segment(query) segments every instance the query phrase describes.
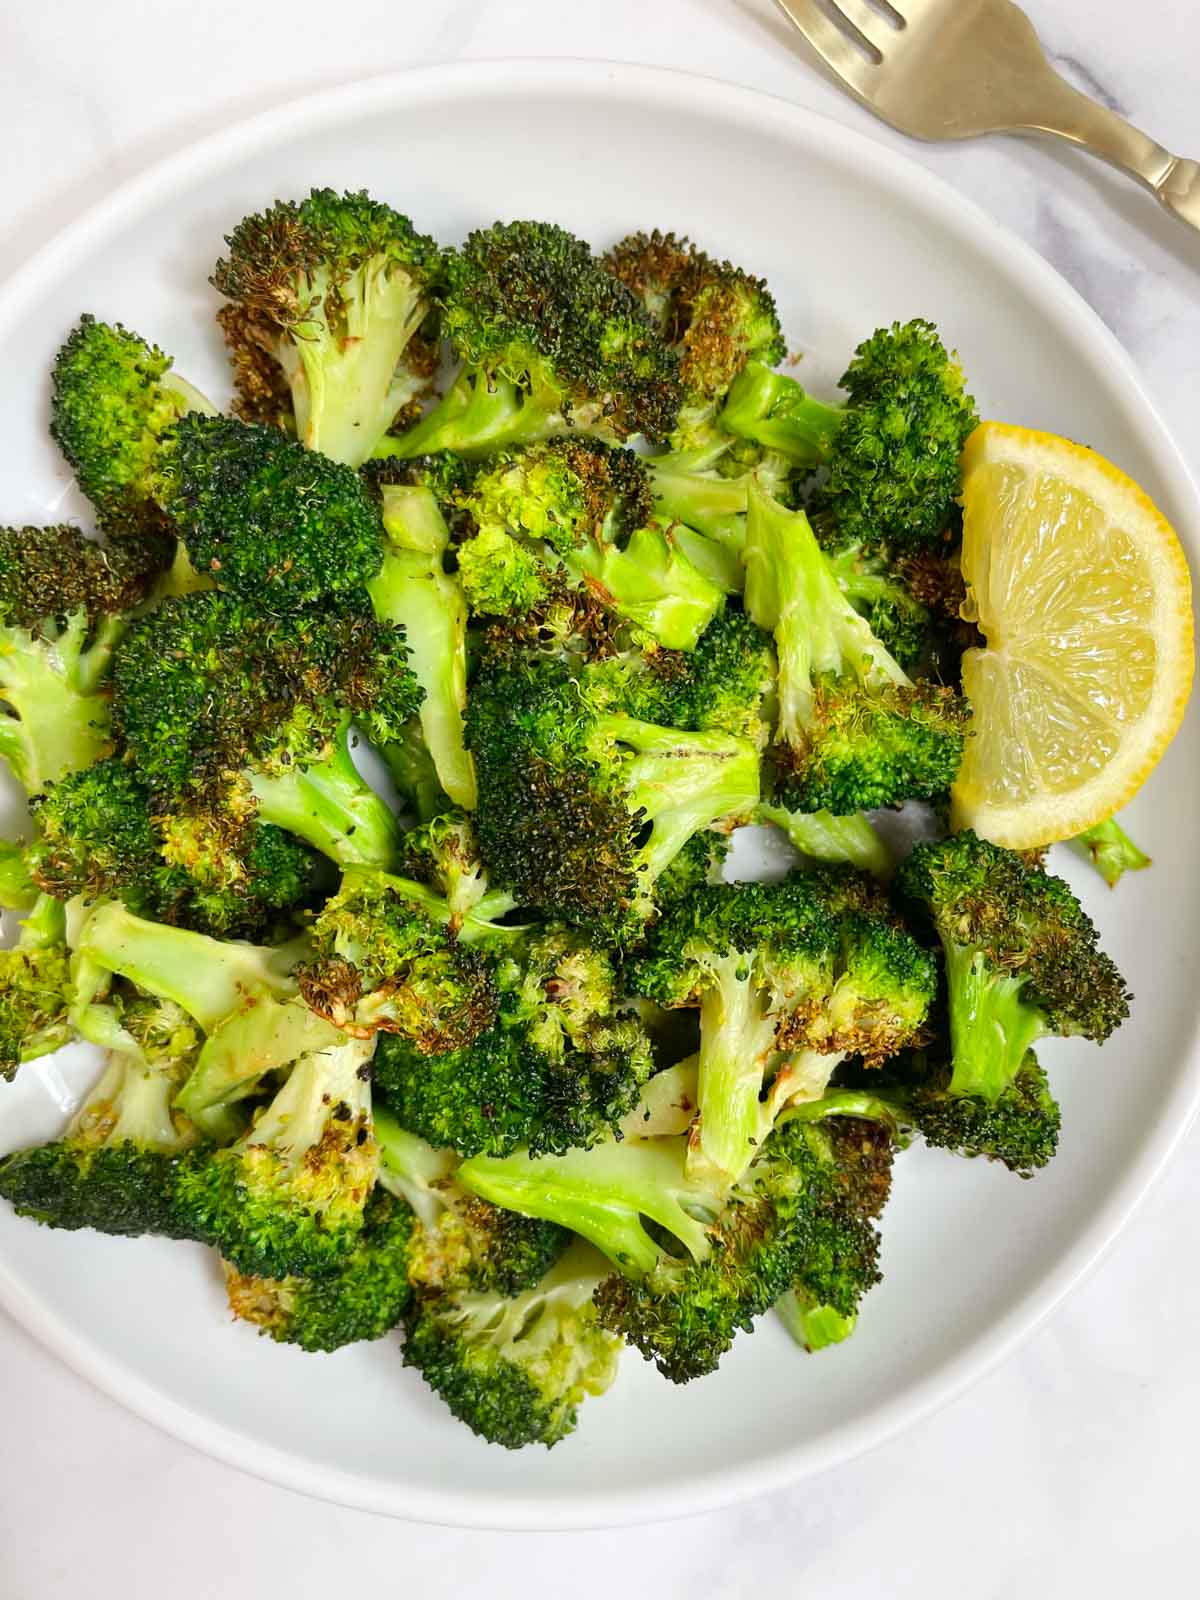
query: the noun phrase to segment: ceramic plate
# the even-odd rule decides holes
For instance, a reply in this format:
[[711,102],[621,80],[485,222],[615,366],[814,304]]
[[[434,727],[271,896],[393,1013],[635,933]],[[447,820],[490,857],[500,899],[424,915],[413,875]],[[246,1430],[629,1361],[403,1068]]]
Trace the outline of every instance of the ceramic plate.
[[[547,1527],[599,1525],[694,1512],[824,1468],[868,1447],[961,1390],[1030,1331],[1099,1255],[1183,1133],[1200,1087],[1192,996],[1200,963],[1200,904],[1179,888],[1198,882],[1200,831],[1187,824],[1200,783],[1200,744],[1194,715],[1128,817],[1158,865],[1110,894],[1084,867],[1067,866],[1138,996],[1132,1022],[1105,1048],[1062,1045],[1045,1049],[1066,1121],[1060,1158],[1034,1182],[919,1150],[904,1157],[884,1227],[884,1277],[848,1346],[809,1358],[770,1319],[738,1344],[715,1377],[674,1389],[631,1353],[611,1393],[584,1406],[579,1432],[555,1449],[509,1453],[476,1440],[402,1366],[394,1340],[314,1358],[230,1324],[213,1259],[197,1247],[54,1233],[0,1213],[0,1302],[76,1369],[144,1416],[225,1461],[300,1490],[359,1507],[445,1523]],[[767,276],[810,387],[830,388],[859,338],[895,318],[930,316],[958,349],[983,413],[1064,433],[1104,451],[1148,488],[1194,549],[1200,518],[1196,492],[1129,359],[1078,296],[1032,251],[914,163],[792,105],[714,82],[624,65],[504,62],[416,72],[329,93],[239,127],[160,166],[81,218],[0,294],[0,413],[6,418],[0,502],[7,523],[85,514],[46,435],[47,365],[81,310],[124,321],[175,354],[179,369],[219,401],[229,388],[206,278],[226,233],[244,213],[317,185],[371,189],[448,243],[499,216],[554,218],[602,247],[636,227],[673,228]],[[6,1148],[52,1134],[95,1068],[84,1050],[29,1067],[0,1098],[0,1140]],[[21,809],[11,798],[0,831],[11,832]]]

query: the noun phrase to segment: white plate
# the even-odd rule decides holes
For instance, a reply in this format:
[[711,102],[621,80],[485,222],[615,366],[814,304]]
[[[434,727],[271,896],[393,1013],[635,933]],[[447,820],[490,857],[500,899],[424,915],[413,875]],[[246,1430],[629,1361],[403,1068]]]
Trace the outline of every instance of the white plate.
[[[808,1359],[770,1319],[736,1346],[716,1377],[674,1389],[631,1354],[609,1396],[585,1404],[578,1433],[553,1451],[506,1452],[475,1440],[403,1369],[394,1340],[318,1358],[276,1346],[229,1322],[211,1259],[195,1247],[54,1233],[0,1214],[0,1299],[43,1343],[128,1406],[209,1453],[275,1481],[346,1504],[445,1523],[546,1528],[611,1524],[695,1512],[831,1466],[946,1401],[1016,1345],[1095,1261],[1183,1133],[1200,1091],[1193,996],[1200,955],[1195,897],[1200,835],[1191,822],[1200,755],[1194,715],[1129,818],[1159,865],[1110,894],[1084,868],[1068,866],[1139,997],[1132,1022],[1102,1053],[1087,1045],[1046,1048],[1066,1122],[1060,1157],[1036,1182],[917,1150],[904,1157],[885,1225],[885,1275],[848,1346]],[[5,417],[0,513],[9,522],[81,512],[45,432],[46,370],[57,344],[82,310],[125,321],[175,354],[181,371],[219,400],[229,388],[205,279],[225,232],[246,212],[315,184],[370,188],[447,241],[497,217],[553,217],[601,246],[634,227],[672,227],[768,276],[810,383],[829,385],[859,338],[890,319],[929,315],[959,349],[984,413],[1066,433],[1110,455],[1148,488],[1193,546],[1200,523],[1198,496],[1131,363],[1098,319],[1038,256],[916,165],[798,107],[710,81],[627,66],[545,62],[457,66],[378,80],[305,101],[206,142],[126,187],[71,227],[0,295],[0,413]],[[30,1066],[0,1100],[5,1147],[50,1134],[62,1119],[54,1097],[87,1081],[84,1063]]]

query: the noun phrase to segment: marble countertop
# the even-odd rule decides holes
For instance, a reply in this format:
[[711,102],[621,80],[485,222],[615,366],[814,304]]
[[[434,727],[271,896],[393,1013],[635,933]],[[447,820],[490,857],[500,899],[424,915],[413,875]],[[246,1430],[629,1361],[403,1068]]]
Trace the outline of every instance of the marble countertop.
[[[829,1600],[990,1600],[1019,1595],[1124,1596],[1132,1585],[1191,1592],[1199,1549],[1193,1442],[1200,1427],[1200,1287],[1193,1220],[1200,1212],[1200,1130],[1196,1130],[1093,1277],[1023,1349],[962,1399],[881,1448],[822,1477],[703,1519],[623,1531],[560,1535],[466,1533],[397,1523],[305,1500],[214,1463],[123,1411],[60,1365],[0,1314],[5,1447],[0,1465],[0,1594],[15,1600],[142,1600],[336,1593],[339,1584],[426,1595],[487,1593],[495,1600],[570,1589],[577,1600],[608,1596],[615,1577],[632,1600],[807,1593]],[[0,25],[0,118],[5,205],[0,220],[0,277],[118,181],[225,124],[318,88],[422,63],[518,55],[607,57],[693,69],[787,96],[902,147],[1026,238],[1078,288],[1133,354],[1195,472],[1200,472],[1200,244],[1132,186],[1075,152],[1008,138],[940,148],[901,141],[831,87],[800,57],[770,0],[609,0],[595,7],[550,0],[443,0],[421,6],[362,0],[354,4],[163,0],[137,7],[115,0],[55,0],[8,9]],[[1183,154],[1200,152],[1196,89],[1200,24],[1192,1],[1063,0],[1027,0],[1047,48],[1067,76]]]

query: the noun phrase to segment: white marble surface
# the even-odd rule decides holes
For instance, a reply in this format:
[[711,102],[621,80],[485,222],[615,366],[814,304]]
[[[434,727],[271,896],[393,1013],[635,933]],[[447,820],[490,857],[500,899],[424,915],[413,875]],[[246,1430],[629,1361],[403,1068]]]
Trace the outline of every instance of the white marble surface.
[[[150,1600],[282,1594],[304,1600],[350,1585],[386,1593],[512,1597],[569,1590],[579,1600],[609,1595],[615,1580],[632,1600],[809,1593],[827,1600],[1005,1600],[1009,1596],[1124,1596],[1132,1586],[1194,1594],[1200,1542],[1193,1445],[1200,1426],[1200,1296],[1195,1219],[1200,1213],[1200,1131],[1196,1131],[1095,1276],[1024,1349],[962,1400],[881,1449],[822,1478],[701,1520],[613,1533],[488,1535],[409,1526],[306,1501],[209,1461],[124,1412],[69,1373],[0,1315],[4,1447],[0,1463],[0,1595],[7,1600]],[[826,84],[795,52],[770,0],[446,0],[430,3],[196,0],[45,0],[0,14],[0,275],[117,182],[223,124],[317,88],[422,62],[515,55],[599,56],[686,68],[757,86],[895,138]],[[1200,470],[1200,245],[1136,190],[1076,154],[999,138],[963,147],[904,147],[1029,240],[1073,282],[1134,354],[1196,472]],[[1027,7],[1063,69],[1179,152],[1200,154],[1200,20],[1192,0],[1029,0]]]

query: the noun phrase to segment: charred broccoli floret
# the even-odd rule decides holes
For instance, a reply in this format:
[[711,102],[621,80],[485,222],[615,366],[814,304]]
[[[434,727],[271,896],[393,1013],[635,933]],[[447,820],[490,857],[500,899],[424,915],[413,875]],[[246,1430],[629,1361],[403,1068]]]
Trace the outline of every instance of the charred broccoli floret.
[[536,1443],[552,1446],[574,1430],[579,1405],[587,1395],[603,1394],[615,1377],[621,1339],[601,1326],[592,1299],[607,1270],[603,1258],[588,1245],[577,1241],[536,1285],[509,1299],[497,1292],[466,1289],[423,1298],[407,1323],[404,1363],[416,1368],[455,1416],[484,1439],[513,1449]]
[[815,400],[791,377],[752,361],[734,384],[720,418],[722,428],[782,453],[804,466],[827,465],[830,474],[819,498],[836,523],[839,544],[858,543],[869,549],[883,545],[896,552],[932,546],[941,541],[960,490],[959,456],[978,419],[973,399],[965,393],[961,368],[929,322],[918,319],[877,331],[859,347],[840,383],[849,398],[844,409]]
[[284,393],[296,435],[305,447],[354,465],[366,460],[398,415],[420,393],[429,374],[430,353],[423,340],[412,342],[432,309],[431,295],[440,271],[441,253],[434,240],[417,232],[408,218],[362,192],[341,194],[321,188],[299,203],[278,201],[265,212],[244,218],[225,240],[230,252],[215,267],[211,282],[229,301],[217,314],[231,354],[242,414],[255,421],[277,421]]
[[110,718],[106,682],[114,649],[127,627],[127,615],[147,594],[159,568],[154,552],[146,546],[105,547],[87,539],[73,526],[0,529],[0,753],[28,794],[37,794],[47,785],[98,760],[110,745]]
[[16,945],[0,952],[0,1078],[13,1079],[20,1064],[50,1053],[69,1042],[73,1035],[70,1017],[75,1000],[75,986],[66,939],[65,912],[61,902],[42,893],[21,923]]
[[246,815],[296,834],[342,865],[388,865],[395,847],[396,819],[356,770],[348,750],[351,718],[381,743],[400,732],[422,695],[410,668],[403,630],[377,621],[365,610],[343,609],[275,617],[230,594],[208,593],[167,601],[132,627],[114,656],[114,719],[119,741],[135,762],[142,780],[158,797]]
[[175,1189],[180,1153],[198,1143],[198,1130],[171,1105],[176,1091],[190,1069],[200,1044],[199,1034],[186,1015],[174,1004],[141,998],[123,1006],[122,1023],[137,1051],[110,1051],[106,1069],[60,1139],[12,1154],[0,1160],[0,1193],[18,1213],[59,1229],[89,1228],[114,1235],[158,1234],[180,1238],[192,1237],[189,1222],[176,1210]]
[[156,499],[153,483],[164,433],[188,413],[216,414],[208,401],[173,370],[171,358],[126,328],[84,315],[56,356],[52,374],[51,433],[75,475],[80,488],[95,507],[101,527],[116,534],[136,530],[153,537],[173,532]]
[[671,907],[651,931],[647,953],[635,963],[631,979],[634,990],[663,1006],[699,1006],[698,1120],[692,1134],[689,1168],[698,1172],[713,1169],[726,1183],[739,1180],[782,1109],[792,1100],[817,1098],[842,1057],[859,1053],[871,1062],[883,1061],[918,1038],[936,992],[936,969],[929,954],[890,920],[875,894],[847,870],[829,868],[795,873],[779,884],[747,883],[706,888]]
[[966,830],[941,841],[918,845],[899,869],[896,882],[900,894],[924,917],[940,940],[945,961],[952,1065],[948,1094],[975,1097],[994,1106],[1014,1082],[1032,1046],[1043,1036],[1079,1036],[1102,1043],[1129,1014],[1130,995],[1115,963],[1099,948],[1096,929],[1065,882]]
[[601,267],[586,244],[555,224],[521,221],[472,232],[461,247],[447,253],[439,302],[443,329],[463,367],[448,393],[409,432],[382,442],[377,453],[410,457],[445,450],[471,454],[528,442],[580,428],[620,441],[636,433],[662,440],[674,427],[681,396],[677,361],[629,291]]
[[779,664],[779,722],[775,753],[777,799],[790,808],[806,812],[826,810],[838,815],[937,796],[947,791],[960,764],[968,714],[962,698],[932,682],[913,684],[842,593],[803,512],[790,512],[756,489],[751,491],[747,530],[747,610],[758,624],[774,631]]
[[224,588],[274,611],[291,611],[342,596],[356,596],[379,572],[385,550],[376,506],[357,473],[343,464],[314,454],[276,430],[226,417],[186,416],[165,435],[154,462],[153,489],[158,501],[175,521],[194,567]]
[[480,805],[476,818],[482,856],[493,883],[511,889],[519,903],[562,919],[619,934],[632,932],[651,911],[654,882],[694,834],[723,819],[733,821],[748,814],[758,800],[758,753],[751,742],[726,733],[686,731],[649,722],[621,708],[607,673],[591,677],[586,667],[574,672],[552,657],[516,657],[484,665],[472,689],[468,710],[468,738],[480,775]]

